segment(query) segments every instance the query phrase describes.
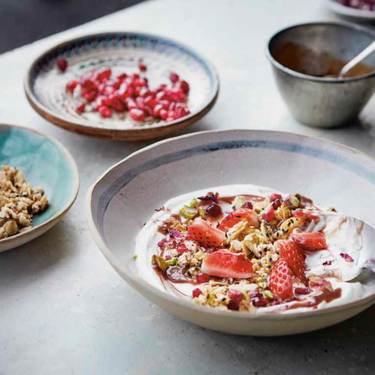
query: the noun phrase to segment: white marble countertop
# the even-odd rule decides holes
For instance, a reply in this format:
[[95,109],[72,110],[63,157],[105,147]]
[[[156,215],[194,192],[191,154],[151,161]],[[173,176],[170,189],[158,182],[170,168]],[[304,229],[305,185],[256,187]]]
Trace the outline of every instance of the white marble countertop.
[[216,65],[221,81],[221,90],[217,104],[205,118],[189,128],[189,132],[221,128],[275,129],[319,136],[346,144],[375,156],[375,101],[370,102],[358,123],[344,129],[324,131],[300,125],[291,118],[278,93],[264,52],[266,41],[278,29],[300,22],[338,19],[324,7],[324,0],[163,0],[147,2],[40,41],[0,56],[0,122],[19,124],[38,129],[58,139],[69,149],[76,161],[81,175],[81,188],[77,202],[63,221],[45,235],[22,247],[0,254],[0,375],[121,374],[288,374],[373,374],[375,366],[374,307],[347,322],[315,333],[283,338],[257,338],[233,336],[205,330],[175,318],[149,302],[129,287],[115,272],[96,247],[87,228],[84,213],[84,199],[87,189],[109,166],[149,143],[120,143],[89,138],[60,130],[39,117],[28,104],[23,93],[22,82],[27,67],[31,60],[42,51],[65,39],[88,33],[117,30],[137,30],[169,36],[194,47],[210,59]]

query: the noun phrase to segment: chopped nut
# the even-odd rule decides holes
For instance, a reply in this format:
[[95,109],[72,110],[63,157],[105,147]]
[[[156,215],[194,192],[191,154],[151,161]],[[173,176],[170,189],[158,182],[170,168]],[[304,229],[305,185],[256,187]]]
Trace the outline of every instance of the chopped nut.
[[0,239],[6,238],[20,232],[24,232],[32,226],[32,222],[33,214],[43,211],[48,207],[48,200],[42,189],[33,189],[30,184],[25,181],[22,171],[10,166],[2,166],[0,173]]

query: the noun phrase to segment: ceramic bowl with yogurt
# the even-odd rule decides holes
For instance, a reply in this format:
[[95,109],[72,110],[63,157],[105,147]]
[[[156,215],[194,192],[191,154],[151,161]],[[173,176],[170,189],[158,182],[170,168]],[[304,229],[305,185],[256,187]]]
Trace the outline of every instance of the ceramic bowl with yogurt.
[[[161,142],[137,152],[114,166],[101,177],[88,193],[87,214],[90,229],[97,244],[110,263],[123,278],[146,297],[171,313],[200,326],[225,332],[247,335],[272,336],[300,333],[314,330],[335,324],[357,314],[373,304],[375,300],[375,286],[373,277],[363,281],[366,292],[354,293],[340,303],[312,311],[293,311],[286,314],[250,314],[246,312],[216,310],[195,304],[188,299],[160,287],[153,275],[150,256],[140,256],[147,251],[147,246],[139,245],[139,234],[158,208],[162,207],[170,199],[215,187],[235,185],[268,186],[272,191],[297,192],[312,199],[321,206],[334,207],[345,215],[357,217],[374,225],[371,205],[375,198],[375,186],[374,161],[364,154],[352,149],[320,139],[282,132],[243,130],[205,132],[184,136]],[[367,204],[363,205],[363,196],[367,197]],[[367,243],[372,239],[366,237]]]

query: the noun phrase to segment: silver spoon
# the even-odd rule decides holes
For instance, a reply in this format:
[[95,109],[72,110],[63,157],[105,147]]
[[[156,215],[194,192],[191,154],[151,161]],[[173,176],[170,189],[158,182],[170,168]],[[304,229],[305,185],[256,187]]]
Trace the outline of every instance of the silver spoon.
[[342,78],[353,68],[359,63],[362,61],[373,52],[375,51],[375,41],[374,41],[367,47],[355,57],[346,64],[341,70],[338,75],[338,78]]

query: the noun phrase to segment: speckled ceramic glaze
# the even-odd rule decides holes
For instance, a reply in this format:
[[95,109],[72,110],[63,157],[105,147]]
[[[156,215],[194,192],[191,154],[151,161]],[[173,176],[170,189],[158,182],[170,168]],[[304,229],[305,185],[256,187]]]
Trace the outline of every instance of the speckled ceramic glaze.
[[208,328],[237,334],[267,336],[287,335],[315,330],[337,323],[357,314],[375,302],[375,287],[371,286],[371,291],[365,298],[343,305],[310,312],[298,312],[282,315],[253,314],[214,310],[194,304],[190,301],[162,291],[141,278],[133,259],[135,238],[144,224],[154,214],[154,209],[160,207],[170,198],[200,189],[231,184],[252,184],[269,187],[287,192],[298,192],[313,199],[316,203],[326,206],[332,206],[348,215],[356,216],[374,225],[375,195],[375,162],[369,157],[353,149],[316,138],[281,132],[267,131],[238,130],[202,132],[161,142],[135,153],[108,170],[88,192],[87,213],[90,229],[97,244],[112,265],[123,278],[150,300],[183,319]]
[[74,202],[78,193],[79,183],[79,178],[77,168],[73,159],[66,149],[58,142],[40,133],[27,128],[10,125],[0,124],[0,165],[9,165],[22,170],[26,181],[30,182],[33,187],[42,187],[47,195],[49,202],[49,206],[47,210],[40,214],[35,215],[33,219],[33,227],[29,231],[10,237],[6,239],[0,240],[0,252],[19,246],[39,236],[44,233],[58,222],[65,214]]
[[[217,97],[219,84],[217,76],[211,64],[198,54],[189,48],[168,39],[146,34],[130,33],[108,33],[88,36],[65,42],[48,51],[36,59],[32,64],[28,72],[25,82],[25,92],[33,108],[49,121],[70,130],[86,134],[122,140],[133,140],[160,137],[179,130],[199,119],[211,109]],[[104,119],[97,113],[88,113],[78,114],[72,98],[66,94],[65,89],[67,82],[95,70],[105,67],[111,67],[114,74],[139,72],[137,64],[141,61],[147,65],[147,76],[151,88],[169,82],[169,74],[173,71],[177,73],[190,84],[189,103],[190,115],[174,121],[166,123],[162,121],[155,122],[137,123],[128,116],[120,118],[116,113],[111,119]],[[69,64],[66,73],[61,73],[56,66],[56,60],[60,57],[66,58]]]

